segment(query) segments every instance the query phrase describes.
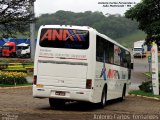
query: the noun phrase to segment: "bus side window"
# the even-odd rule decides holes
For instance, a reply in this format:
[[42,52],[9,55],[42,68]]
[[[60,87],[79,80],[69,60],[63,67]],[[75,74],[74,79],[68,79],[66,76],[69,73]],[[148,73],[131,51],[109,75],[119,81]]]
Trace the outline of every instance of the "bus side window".
[[108,47],[109,47],[108,41],[105,41],[104,39],[104,45],[105,57],[105,63],[109,63],[109,51],[108,53],[109,49]]
[[123,60],[123,67],[126,67],[126,69],[128,65],[127,60],[125,57]]
[[129,52],[126,52],[126,56],[127,64],[127,68],[130,68],[131,62],[131,57]]
[[108,46],[109,50],[108,48],[109,58],[109,63],[113,64],[114,62],[114,44],[113,44],[109,42],[109,48]]
[[100,37],[99,36],[95,37],[97,38],[96,43],[96,61],[101,62],[105,61],[103,59],[104,54],[103,45],[103,44]]
[[130,66],[131,61],[130,57],[130,53],[127,51],[125,51],[125,55],[123,59],[123,63],[122,61],[123,65],[123,67],[129,68]]
[[125,55],[125,50],[121,48],[120,57],[120,64],[123,68],[125,65],[125,58],[126,60]]

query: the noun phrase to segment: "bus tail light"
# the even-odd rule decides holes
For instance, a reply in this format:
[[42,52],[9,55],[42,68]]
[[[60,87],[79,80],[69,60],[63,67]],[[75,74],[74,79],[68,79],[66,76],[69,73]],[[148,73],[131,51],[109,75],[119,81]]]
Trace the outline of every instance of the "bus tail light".
[[33,79],[33,84],[36,85],[37,83],[37,76],[34,76]]
[[91,89],[92,87],[92,80],[91,79],[87,79],[86,82],[86,89]]

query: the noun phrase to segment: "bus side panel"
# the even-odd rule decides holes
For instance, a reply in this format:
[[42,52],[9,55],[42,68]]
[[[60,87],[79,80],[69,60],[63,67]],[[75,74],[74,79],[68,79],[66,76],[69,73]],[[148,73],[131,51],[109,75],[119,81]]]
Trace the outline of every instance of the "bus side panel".
[[112,79],[106,78],[108,77],[108,73],[109,69],[112,69],[113,67],[112,65],[106,64],[105,63],[106,68],[105,75],[103,74],[102,76],[102,72],[103,70],[101,69],[105,69],[102,67],[104,67],[104,63],[100,62],[96,62],[96,69],[95,76],[96,80],[95,78],[96,83],[95,88],[96,86],[96,91],[98,91],[98,96],[99,94],[101,99],[101,97],[104,85],[106,84],[107,86],[107,100],[114,99],[117,95],[118,94],[116,88],[115,89],[117,81]]
[[38,32],[37,43],[36,44],[35,53],[34,66],[34,71],[33,75],[36,76],[37,76],[37,67],[38,61],[39,49],[40,49],[39,44],[40,37],[41,27]]
[[97,69],[96,62],[96,32],[92,31],[94,32],[90,31],[90,50],[89,57],[90,55],[89,59],[90,58],[88,63],[89,63],[88,69],[87,78],[90,78],[91,76],[92,82],[92,87],[93,85],[92,94],[92,101],[95,103],[99,103],[101,101],[101,97],[102,89],[103,89],[102,87],[104,83],[100,83],[102,84],[100,86],[99,80],[98,82],[95,76],[96,70]]

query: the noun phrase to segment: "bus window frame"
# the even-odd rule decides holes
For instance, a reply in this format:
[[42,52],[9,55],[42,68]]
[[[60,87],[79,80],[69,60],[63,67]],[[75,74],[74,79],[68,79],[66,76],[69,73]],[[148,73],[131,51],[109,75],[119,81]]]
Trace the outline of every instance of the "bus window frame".
[[87,47],[85,48],[74,48],[70,47],[72,48],[62,47],[51,47],[45,46],[47,47],[42,46],[40,42],[42,41],[40,40],[39,41],[39,43],[38,43],[40,47],[49,48],[54,48],[67,49],[73,49],[82,50],[86,50],[90,48],[90,31],[88,30],[74,29],[60,28],[45,28],[41,29],[40,34],[40,38],[38,38],[41,39],[42,30],[45,29],[49,29],[54,30],[54,29],[57,30],[73,30],[82,31],[86,31],[88,35],[87,36],[88,40],[87,41]]

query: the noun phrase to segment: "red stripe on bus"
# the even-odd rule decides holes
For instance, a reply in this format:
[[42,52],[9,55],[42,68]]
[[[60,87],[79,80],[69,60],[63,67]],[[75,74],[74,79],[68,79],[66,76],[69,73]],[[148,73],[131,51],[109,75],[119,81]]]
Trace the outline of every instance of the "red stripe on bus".
[[67,59],[80,60],[87,60],[87,59],[75,58],[69,58],[57,57],[50,57],[44,56],[40,56],[38,57],[49,58],[56,58],[63,59]]
[[49,58],[53,58],[55,57],[50,57],[44,56],[40,56],[38,57]]
[[87,60],[87,59],[75,58],[67,58],[59,57],[55,57],[58,58],[63,59],[67,59],[80,60]]

